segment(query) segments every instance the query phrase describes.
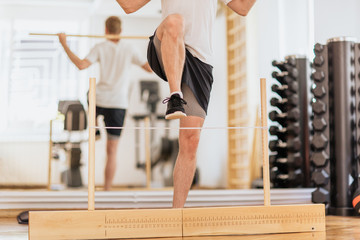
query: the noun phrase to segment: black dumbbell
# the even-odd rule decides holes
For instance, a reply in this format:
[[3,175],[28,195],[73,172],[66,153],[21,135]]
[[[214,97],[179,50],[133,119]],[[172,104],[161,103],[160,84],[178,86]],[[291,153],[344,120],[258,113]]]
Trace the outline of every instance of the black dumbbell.
[[318,43],[316,43],[314,47],[314,52],[315,54],[320,53],[323,51],[324,47],[324,46]]
[[273,167],[271,170],[270,174],[270,178],[272,182],[273,182],[275,187],[298,187],[303,181],[303,174],[300,168],[294,171],[291,171],[287,173],[282,173],[277,167]]
[[290,77],[288,73],[286,72],[273,72],[272,75],[272,77],[276,79],[279,83],[283,85],[287,85],[295,81],[294,78]]
[[279,122],[282,126],[286,125],[287,123],[287,121],[297,121],[300,117],[300,112],[298,108],[294,108],[289,111],[285,113],[279,113],[276,111],[275,110],[270,112],[269,115],[270,120]]
[[314,65],[317,67],[321,67],[323,65],[324,61],[324,60],[323,56],[319,55],[317,56],[315,56],[314,61]]
[[317,82],[322,82],[325,78],[325,73],[322,71],[317,71],[313,73],[312,72],[311,77],[312,79]]
[[279,86],[279,85],[274,84],[271,89],[272,89],[272,91],[276,93],[281,97],[286,98],[295,94],[298,90],[298,86],[297,82],[291,82],[291,83],[284,85]]
[[296,67],[296,58],[293,56],[289,56],[291,57],[287,57],[285,60],[285,62],[289,65],[293,67]]
[[290,71],[278,72],[275,71],[272,73],[272,77],[276,79],[282,84],[287,84],[295,80],[298,76],[298,72],[296,68],[294,68]]
[[314,131],[321,131],[319,132],[325,131],[323,130],[327,127],[327,123],[326,120],[322,117],[315,117],[312,122],[312,124]]
[[272,151],[280,152],[287,151],[295,152],[300,150],[301,146],[301,142],[300,142],[299,138],[294,138],[286,141],[276,140],[271,140],[269,143],[269,149]]
[[356,214],[360,214],[360,188],[359,188],[354,192],[353,197],[352,204],[355,210]]
[[289,153],[287,157],[278,157],[278,155],[272,155],[269,157],[269,161],[272,166],[276,166],[281,169],[284,166],[292,168],[298,168],[302,166],[303,161],[301,156],[300,153],[294,153],[296,154]]
[[329,180],[329,174],[323,169],[321,170],[315,170],[312,174],[312,178],[311,176],[312,181],[317,185],[315,186],[326,186],[328,184]]
[[317,188],[313,193],[312,191],[312,202],[315,203],[329,203],[330,201],[330,196],[329,192],[325,189],[320,187],[321,188]]
[[326,107],[327,107],[325,102],[321,101],[323,100],[315,99],[313,98],[311,105],[312,105],[313,112],[320,115],[320,114],[324,114],[326,111]]
[[296,60],[297,59],[289,57],[291,58],[289,58],[284,61],[275,61],[277,60],[272,61],[272,65],[282,71],[287,71],[291,68],[296,67]]
[[280,100],[281,99],[275,98],[271,98],[270,102],[271,106],[277,107],[277,108],[283,112],[287,112],[288,111],[294,107],[298,105],[299,100],[297,95],[292,95],[294,96],[289,96],[288,98],[284,98]]
[[314,136],[313,137],[311,142],[311,146],[317,151],[319,151],[325,149],[328,143],[328,139],[327,138],[323,133],[315,132]]
[[317,152],[313,152],[310,157],[310,161],[317,167],[325,167],[327,165],[329,158],[328,154],[323,150],[324,151]]
[[275,126],[271,126],[269,129],[270,134],[276,136],[280,139],[286,139],[289,135],[296,136],[298,135],[300,131],[300,127],[298,123],[296,123],[280,129],[279,127]]
[[313,84],[311,90],[315,97],[318,98],[322,98],[324,95],[325,97],[326,91],[325,87],[319,84],[315,85],[317,84]]

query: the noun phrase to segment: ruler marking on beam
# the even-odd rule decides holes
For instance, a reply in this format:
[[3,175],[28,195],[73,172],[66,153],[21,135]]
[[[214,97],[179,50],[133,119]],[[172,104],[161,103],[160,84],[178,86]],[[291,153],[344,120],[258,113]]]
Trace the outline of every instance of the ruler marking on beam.
[[188,217],[184,218],[184,227],[197,227],[212,226],[210,227],[219,226],[231,226],[248,225],[271,224],[293,223],[302,224],[317,223],[321,222],[324,217],[324,214],[314,213],[307,213],[283,214],[262,214],[258,214],[242,215],[243,214],[230,215],[230,216],[226,214],[218,216],[200,217]]

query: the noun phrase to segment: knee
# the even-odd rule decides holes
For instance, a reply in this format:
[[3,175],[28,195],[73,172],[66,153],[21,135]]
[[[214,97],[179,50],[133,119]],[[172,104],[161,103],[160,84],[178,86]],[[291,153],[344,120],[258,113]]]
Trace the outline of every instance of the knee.
[[169,15],[164,21],[165,27],[164,25],[165,32],[171,36],[173,38],[177,38],[181,36],[181,37],[183,36],[184,26],[184,21],[183,17],[179,14],[171,14],[173,15]]
[[199,140],[199,135],[197,134],[187,134],[180,142],[180,149],[183,153],[184,154],[188,155],[191,158],[195,158],[198,146]]
[[115,145],[108,145],[106,151],[107,149],[107,155],[114,156],[112,155],[116,155],[117,151],[117,146]]

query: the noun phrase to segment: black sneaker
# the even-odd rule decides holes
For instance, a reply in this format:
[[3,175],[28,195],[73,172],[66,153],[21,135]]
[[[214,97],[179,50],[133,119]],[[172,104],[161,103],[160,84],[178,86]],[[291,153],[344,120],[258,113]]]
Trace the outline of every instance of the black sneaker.
[[181,98],[179,94],[174,94],[170,96],[170,98],[163,99],[163,104],[167,103],[167,109],[165,119],[178,119],[186,116],[185,111],[183,107],[183,104],[187,104],[185,100]]
[[98,129],[96,129],[95,136],[95,140],[99,140],[101,137],[100,130]]

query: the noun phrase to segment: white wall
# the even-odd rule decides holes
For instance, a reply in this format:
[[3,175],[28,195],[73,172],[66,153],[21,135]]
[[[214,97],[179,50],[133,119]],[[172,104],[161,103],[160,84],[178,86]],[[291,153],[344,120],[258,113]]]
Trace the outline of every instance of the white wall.
[[347,36],[352,37],[356,37],[359,42],[360,38],[360,29],[358,25],[360,21],[360,1],[356,0],[344,0],[340,1],[334,0],[314,0],[315,23],[314,27],[315,31],[314,37],[316,42],[323,44],[325,44],[328,39],[335,37]]
[[[226,187],[227,159],[227,129],[207,130],[202,130],[198,154],[198,167],[200,170],[200,185],[208,187]],[[213,69],[214,81],[212,89],[207,118],[205,119],[204,127],[223,127],[227,126],[227,66],[226,62],[227,56],[225,51],[226,47],[225,15],[220,15],[217,19],[216,24],[215,35],[217,36],[214,40],[214,51],[216,62]]]

